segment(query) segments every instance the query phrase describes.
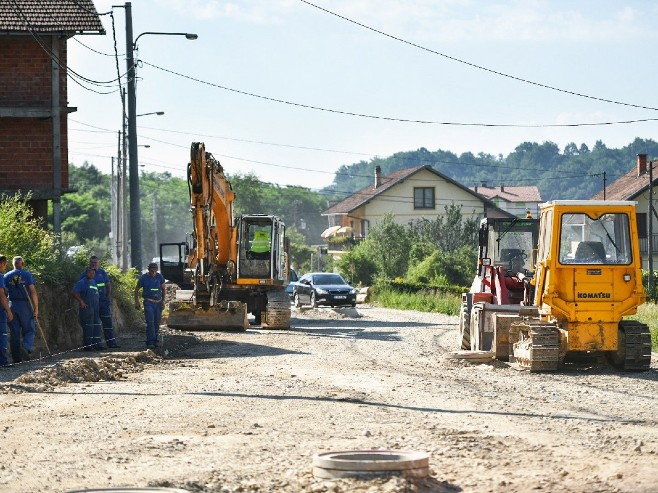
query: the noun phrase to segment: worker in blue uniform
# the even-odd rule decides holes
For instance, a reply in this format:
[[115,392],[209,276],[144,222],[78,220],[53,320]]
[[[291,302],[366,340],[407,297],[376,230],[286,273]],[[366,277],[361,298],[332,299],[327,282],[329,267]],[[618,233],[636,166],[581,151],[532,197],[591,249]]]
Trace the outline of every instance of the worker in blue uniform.
[[38,317],[39,305],[38,297],[33,276],[30,272],[24,269],[24,259],[20,256],[15,256],[13,260],[14,269],[4,275],[5,286],[7,290],[11,309],[13,313],[13,319],[10,323],[10,343],[12,358],[14,362],[28,361],[31,357],[36,331],[35,319]]
[[159,346],[158,337],[162,314],[164,307],[164,289],[165,279],[158,271],[158,266],[155,262],[148,265],[148,271],[139,277],[134,293],[135,299],[135,308],[140,309],[139,295],[141,289],[142,295],[145,319],[146,323],[146,348],[155,348]]
[[85,270],[85,277],[76,283],[71,294],[79,303],[79,320],[83,330],[83,350],[89,351],[106,349],[101,340],[101,328],[102,326],[99,313],[99,291],[94,278],[97,271],[91,266]]
[[[99,300],[99,313],[102,326],[103,335],[108,348],[119,348],[118,340],[115,336],[112,323],[111,300],[111,280],[108,274],[104,269],[100,267],[100,260],[96,255],[90,256],[89,266],[95,269],[96,273],[94,279],[98,288]],[[83,272],[80,278],[85,278],[85,273]]]
[[7,257],[3,255],[0,255],[0,367],[5,367],[10,366],[7,353],[8,347],[8,320],[10,323],[13,318],[13,314],[8,301],[5,290],[4,274],[8,261]]

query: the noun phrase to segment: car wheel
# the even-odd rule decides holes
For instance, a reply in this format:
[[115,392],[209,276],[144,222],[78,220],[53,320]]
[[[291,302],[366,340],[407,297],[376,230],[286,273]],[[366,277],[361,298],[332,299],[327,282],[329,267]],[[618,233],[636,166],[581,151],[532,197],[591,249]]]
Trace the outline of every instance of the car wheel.
[[297,293],[295,293],[294,298],[294,305],[296,308],[300,308],[302,306],[301,302]]
[[310,303],[313,308],[317,308],[318,306],[318,304],[315,291],[314,293],[313,291],[311,294],[310,301]]
[[356,306],[356,302],[352,302],[351,305],[352,308],[355,308]]
[[256,325],[261,325],[262,323],[262,313],[259,309],[258,311],[254,312],[255,324]]

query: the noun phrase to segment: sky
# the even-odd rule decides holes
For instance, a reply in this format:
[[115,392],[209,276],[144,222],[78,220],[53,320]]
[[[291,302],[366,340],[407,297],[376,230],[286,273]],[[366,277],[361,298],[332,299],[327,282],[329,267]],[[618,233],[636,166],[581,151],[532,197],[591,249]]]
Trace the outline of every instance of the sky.
[[[229,175],[252,173],[265,182],[318,189],[330,184],[339,167],[418,148],[508,156],[520,143],[553,141],[562,149],[571,142],[592,148],[598,139],[611,148],[624,147],[637,137],[658,140],[658,105],[656,52],[658,37],[658,3],[650,1],[474,0],[136,0],[132,1],[133,39],[146,32],[195,33],[199,38],[145,34],[137,42],[137,114],[162,111],[166,114],[137,117],[139,163],[144,172],[166,172],[184,178],[191,142],[203,142]],[[122,110],[117,75],[126,88],[125,8],[115,1],[93,0],[99,13],[112,12],[101,17],[107,35],[80,35],[68,40],[68,67],[88,79],[109,84],[68,81],[69,105],[78,109],[69,115],[69,161],[80,166],[86,161],[109,175],[117,148],[117,132],[122,126]]]

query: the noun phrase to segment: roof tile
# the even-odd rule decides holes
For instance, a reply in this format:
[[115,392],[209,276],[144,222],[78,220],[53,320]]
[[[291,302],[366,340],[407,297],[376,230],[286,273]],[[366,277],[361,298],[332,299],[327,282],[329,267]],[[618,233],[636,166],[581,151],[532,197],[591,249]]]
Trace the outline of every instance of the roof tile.
[[512,186],[494,187],[478,186],[471,189],[490,199],[497,197],[508,202],[541,202],[541,196],[537,186]]
[[0,0],[0,34],[13,33],[64,33],[69,34],[87,32],[94,32],[105,34],[105,31],[92,0]]

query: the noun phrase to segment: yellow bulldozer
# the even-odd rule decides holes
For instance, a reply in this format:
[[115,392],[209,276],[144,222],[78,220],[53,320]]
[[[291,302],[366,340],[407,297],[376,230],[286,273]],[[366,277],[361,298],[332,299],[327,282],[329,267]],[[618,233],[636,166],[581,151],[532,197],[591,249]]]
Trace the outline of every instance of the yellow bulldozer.
[[[514,313],[492,313],[492,317],[471,317],[470,324],[471,349],[494,351],[496,355],[531,371],[555,371],[566,361],[604,355],[613,366],[626,371],[649,370],[651,357],[651,335],[647,325],[628,319],[646,299],[643,288],[635,203],[627,201],[598,201],[560,200],[541,204],[537,249],[533,251],[533,274],[525,280],[533,297],[517,306]],[[488,332],[488,337],[477,336]]]

